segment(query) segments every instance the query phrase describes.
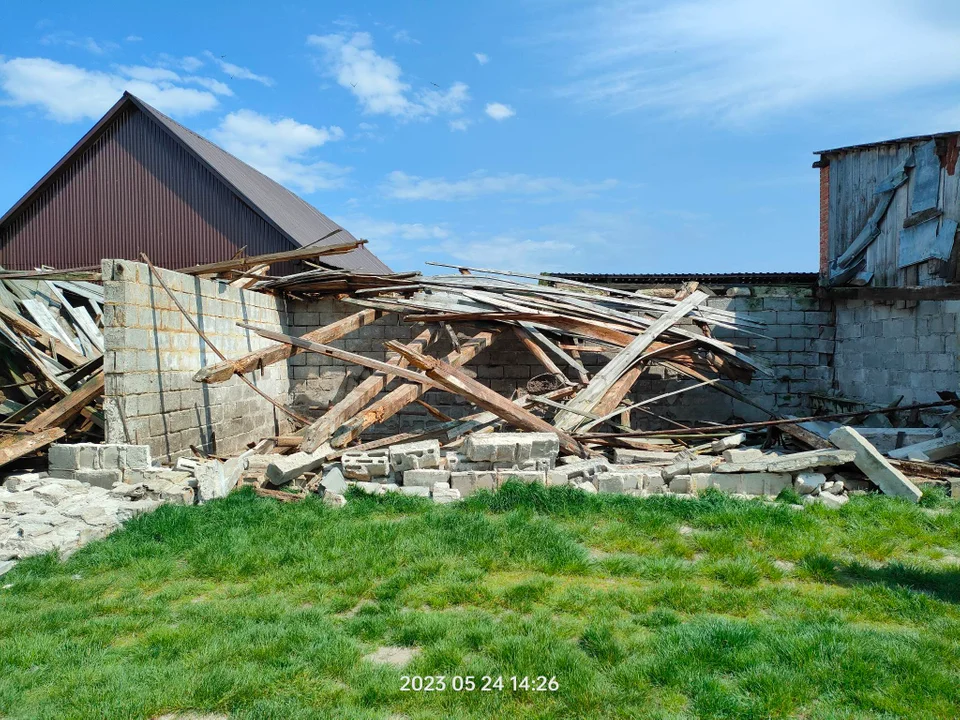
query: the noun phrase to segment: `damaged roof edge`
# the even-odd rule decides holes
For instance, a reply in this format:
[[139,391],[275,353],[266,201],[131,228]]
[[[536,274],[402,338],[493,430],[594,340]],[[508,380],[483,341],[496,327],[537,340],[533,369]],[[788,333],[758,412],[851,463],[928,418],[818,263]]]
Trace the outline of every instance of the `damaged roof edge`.
[[816,285],[819,277],[818,272],[758,272],[754,273],[680,273],[634,274],[580,273],[543,273],[548,277],[598,283],[629,284],[644,284],[648,285],[680,283],[690,281],[696,281],[707,284],[724,285]]
[[937,133],[904,137],[866,143],[850,145],[829,149],[813,151],[814,155],[830,155],[845,152],[858,151],[878,147],[925,141],[933,139],[950,137],[960,135],[960,130],[956,130]]

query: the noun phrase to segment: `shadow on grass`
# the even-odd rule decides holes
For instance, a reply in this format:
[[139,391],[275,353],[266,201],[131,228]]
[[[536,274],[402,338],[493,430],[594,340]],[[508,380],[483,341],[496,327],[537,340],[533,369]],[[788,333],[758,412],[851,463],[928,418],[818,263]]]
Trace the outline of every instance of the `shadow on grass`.
[[879,567],[873,567],[859,563],[841,564],[835,568],[842,584],[881,584],[893,588],[902,588],[922,592],[943,601],[960,604],[960,567],[933,570],[895,562]]

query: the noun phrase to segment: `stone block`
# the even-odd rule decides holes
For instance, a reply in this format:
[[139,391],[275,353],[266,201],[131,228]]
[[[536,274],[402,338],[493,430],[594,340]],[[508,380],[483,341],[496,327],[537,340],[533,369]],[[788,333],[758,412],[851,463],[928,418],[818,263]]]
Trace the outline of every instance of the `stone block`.
[[618,464],[633,464],[637,463],[658,464],[662,464],[667,465],[673,463],[677,456],[677,452],[657,451],[652,451],[616,448],[614,451],[614,461]]
[[407,496],[422,497],[430,497],[431,489],[425,486],[402,486],[398,488],[400,493]]
[[711,444],[711,453],[722,453],[725,451],[733,449],[741,445],[746,439],[746,433],[737,433],[713,441]]
[[419,486],[432,487],[439,483],[447,483],[451,474],[448,470],[434,469],[419,469],[417,470],[408,470],[403,473],[403,486]]
[[74,472],[74,478],[82,482],[95,486],[110,489],[117,483],[123,482],[123,474],[121,470],[117,469],[108,469],[92,470],[82,469]]
[[99,469],[98,445],[93,443],[78,443],[74,444],[52,444],[48,451],[48,462],[50,470],[63,470],[68,471],[80,469]]
[[610,464],[604,459],[588,459],[559,466],[547,473],[547,484],[550,486],[576,484],[576,482],[582,482],[595,476],[601,472],[606,472],[612,469]]
[[129,469],[146,469],[151,467],[151,458],[150,447],[147,445],[123,445],[118,447],[120,454],[120,461],[123,467]]
[[466,455],[453,451],[445,453],[444,462],[446,469],[452,472],[475,471],[484,471],[494,469],[493,463],[485,462],[473,462],[468,459]]
[[666,480],[666,485],[670,493],[679,493],[684,494],[694,492],[698,489],[692,475],[684,474],[680,474]]
[[807,495],[816,492],[827,481],[826,476],[820,473],[808,472],[802,472],[797,474],[794,480],[794,489],[801,495]]
[[622,494],[629,490],[637,489],[642,484],[642,477],[639,479],[636,473],[623,472],[608,472],[598,473],[595,478],[596,485],[599,492]]
[[335,464],[324,470],[320,484],[324,489],[326,494],[327,493],[344,495],[348,487],[341,466]]
[[496,490],[498,486],[497,473],[490,471],[454,471],[450,473],[449,485],[460,492],[462,497],[466,497],[481,489],[491,491]]
[[472,462],[505,462],[518,463],[535,458],[557,459],[559,451],[559,438],[553,433],[490,433],[469,435],[464,444],[464,452]]
[[790,485],[792,480],[790,475],[785,473],[700,473],[691,475],[691,480],[689,484],[690,492],[701,491],[707,488],[712,487],[724,492],[752,496],[776,496],[786,487]]
[[419,469],[435,469],[440,467],[440,445],[437,439],[423,441],[390,446],[389,451],[390,464],[395,472]]
[[747,448],[745,449],[728,449],[723,451],[722,455],[724,462],[730,463],[749,462],[757,460],[764,457],[763,450],[756,448]]
[[546,472],[542,470],[501,469],[496,471],[497,483],[498,487],[509,481],[519,482],[526,484],[537,483],[546,484]]

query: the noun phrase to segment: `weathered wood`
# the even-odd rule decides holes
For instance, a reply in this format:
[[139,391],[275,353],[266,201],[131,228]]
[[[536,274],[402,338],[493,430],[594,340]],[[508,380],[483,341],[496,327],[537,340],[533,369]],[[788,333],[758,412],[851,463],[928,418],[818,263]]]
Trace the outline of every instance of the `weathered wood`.
[[489,411],[494,413],[515,427],[534,432],[550,432],[557,434],[562,449],[569,454],[585,456],[587,451],[568,434],[558,429],[515,403],[483,385],[453,366],[436,359],[412,351],[399,343],[389,342],[388,346],[408,359],[411,364],[425,371],[428,376],[452,393],[460,395]]
[[[696,291],[682,301],[655,321],[594,376],[589,385],[567,404],[572,409],[591,411],[620,377],[631,368],[636,361],[660,334],[664,332],[695,308],[707,300],[708,296],[700,291]],[[555,419],[555,426],[562,430],[572,430],[582,423],[582,417],[570,412],[560,412]]]
[[[194,375],[193,380],[210,384],[227,381],[234,375],[255,371],[303,352],[303,348],[284,342],[250,353],[234,361],[223,361],[203,368]],[[305,334],[301,338],[310,342],[327,343],[337,340],[363,327],[371,324],[384,315],[383,310],[367,309]]]
[[68,337],[66,332],[52,314],[47,306],[40,301],[35,299],[26,299],[21,301],[23,306],[36,322],[47,334],[57,338],[77,354],[81,354],[79,349],[72,339]]
[[104,374],[100,371],[79,388],[63,398],[24,425],[24,431],[36,433],[53,426],[64,426],[76,416],[85,407],[104,392]]
[[311,342],[298,337],[288,335],[245,323],[236,323],[240,327],[250,330],[265,338],[281,342],[290,343],[308,351],[324,355],[348,363],[395,375],[416,383],[421,383],[428,386],[437,386],[434,382],[424,375],[361,355],[322,344]]
[[603,417],[614,411],[620,404],[623,399],[631,390],[633,386],[645,368],[641,366],[635,366],[629,370],[616,381],[610,387],[593,409],[595,415]]
[[[264,264],[280,263],[345,253],[354,250],[367,241],[362,240],[357,241],[350,240],[332,245],[304,247],[289,251],[237,258],[219,262],[179,269],[180,273],[191,275],[215,274],[232,270],[252,268]],[[341,231],[339,229],[325,237],[328,237]]]
[[[394,377],[393,375],[375,372],[361,382],[332,407],[321,417],[309,425],[305,431],[301,449],[313,453],[324,443],[328,441],[333,433],[338,427],[358,413],[378,395]],[[421,352],[434,341],[436,336],[433,329],[427,328],[408,344]],[[387,364],[406,367],[409,363],[399,355],[395,355],[387,360]]]
[[37,451],[51,444],[64,437],[66,433],[63,427],[55,426],[34,434],[19,434],[5,440],[0,450],[0,467],[15,460]]
[[537,359],[546,370],[560,379],[565,383],[571,382],[560,369],[546,353],[541,346],[536,343],[525,329],[515,326],[514,331],[518,338]]
[[[333,447],[342,447],[357,439],[363,431],[371,426],[385,421],[425,393],[428,387],[419,383],[400,385],[339,427],[332,436],[331,443]],[[453,366],[460,366],[470,361],[480,352],[491,345],[497,335],[497,331],[483,331],[461,345],[461,350],[452,352],[445,357],[446,362]],[[387,343],[387,347],[397,352],[395,346],[400,343]],[[402,346],[409,352],[420,353],[407,346]],[[403,357],[410,361],[404,353],[398,353]],[[430,378],[429,383],[436,382]]]

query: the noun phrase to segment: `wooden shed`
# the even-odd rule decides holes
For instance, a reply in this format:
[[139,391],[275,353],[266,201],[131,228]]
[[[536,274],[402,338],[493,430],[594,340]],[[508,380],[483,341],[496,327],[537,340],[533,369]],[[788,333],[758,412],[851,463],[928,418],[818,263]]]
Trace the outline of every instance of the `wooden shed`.
[[960,177],[957,173],[959,132],[932,134],[818,151],[820,158],[813,166],[820,169],[820,219],[821,283],[830,286],[858,285],[879,288],[897,287],[940,286],[960,281],[955,240],[960,214]]
[[[7,269],[30,269],[44,265],[62,268],[98,265],[103,258],[135,259],[145,251],[157,265],[175,269],[229,259],[242,250],[248,255],[287,251],[314,244],[337,243],[354,238],[345,228],[324,242],[320,240],[339,227],[335,222],[286,188],[127,92],[98,123],[32,188],[0,219],[0,265]],[[371,273],[390,272],[387,266],[363,246],[349,253],[325,258],[324,262],[333,267]]]

